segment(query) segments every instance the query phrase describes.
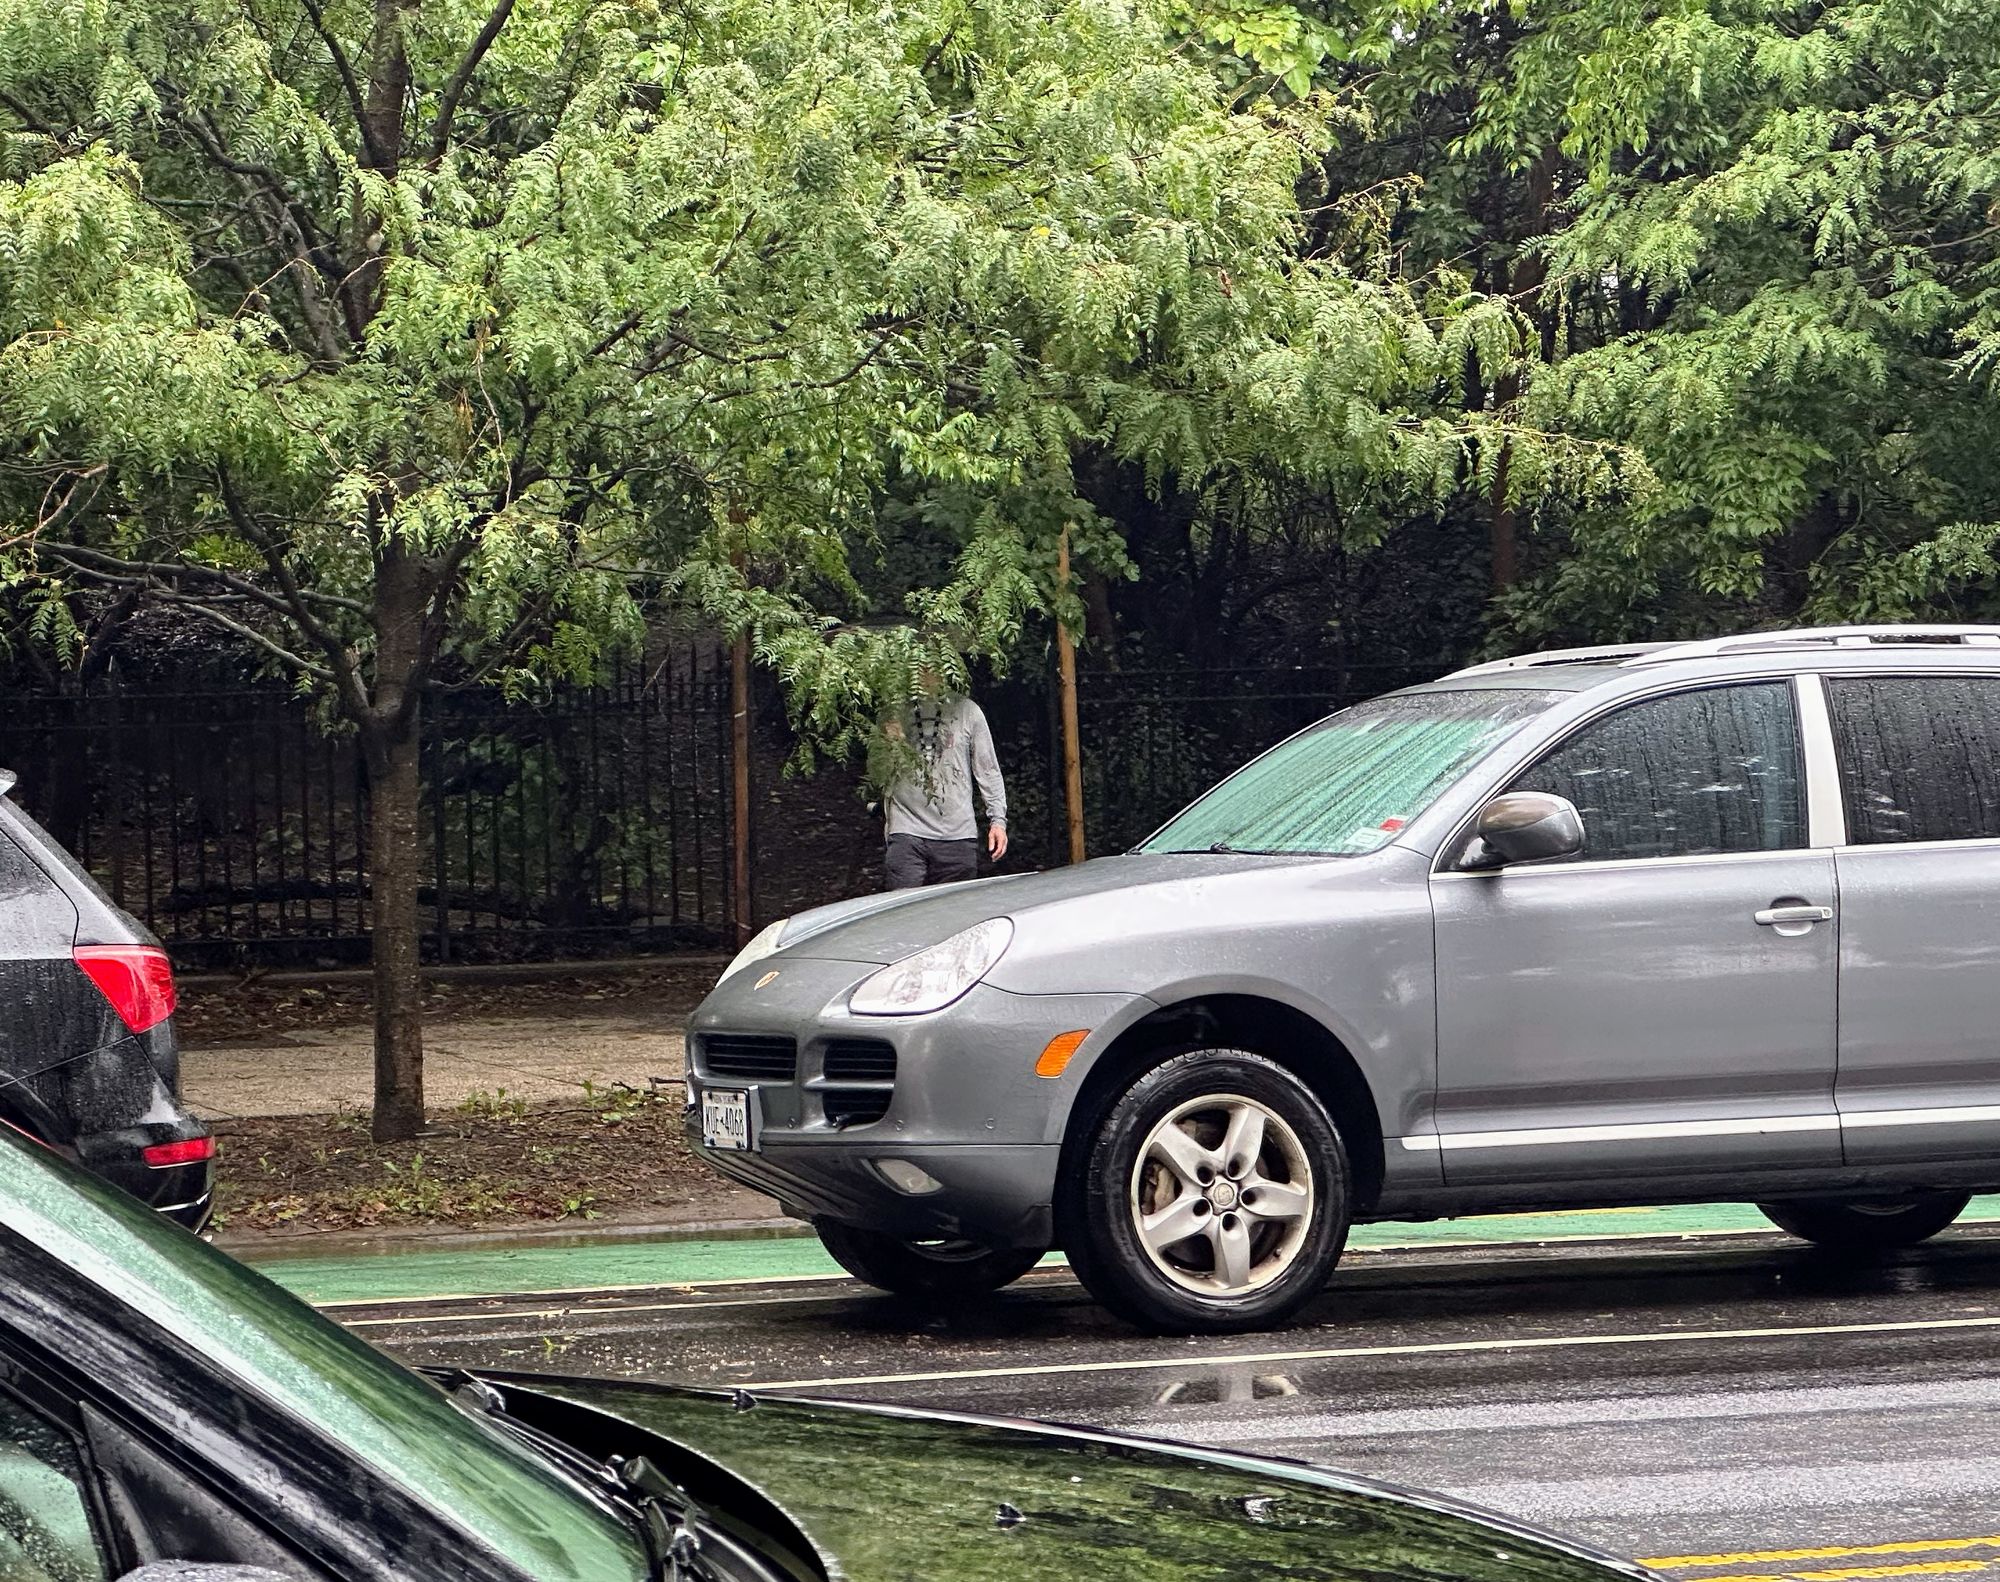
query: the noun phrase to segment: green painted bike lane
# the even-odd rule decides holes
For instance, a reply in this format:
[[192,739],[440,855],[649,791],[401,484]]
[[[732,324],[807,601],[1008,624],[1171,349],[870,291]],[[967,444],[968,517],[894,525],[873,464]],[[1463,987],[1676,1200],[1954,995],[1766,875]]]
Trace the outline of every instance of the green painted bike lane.
[[[707,1240],[626,1238],[594,1239],[585,1234],[570,1242],[537,1235],[510,1245],[328,1257],[253,1255],[245,1260],[308,1301],[329,1305],[494,1295],[550,1296],[628,1288],[824,1278],[842,1273],[811,1235],[785,1235]],[[1774,1230],[1768,1221],[1750,1205],[1714,1204],[1475,1217],[1418,1224],[1392,1223],[1357,1227],[1348,1244],[1353,1251],[1714,1236]],[[2000,1220],[2000,1195],[1975,1199],[1959,1223]]]

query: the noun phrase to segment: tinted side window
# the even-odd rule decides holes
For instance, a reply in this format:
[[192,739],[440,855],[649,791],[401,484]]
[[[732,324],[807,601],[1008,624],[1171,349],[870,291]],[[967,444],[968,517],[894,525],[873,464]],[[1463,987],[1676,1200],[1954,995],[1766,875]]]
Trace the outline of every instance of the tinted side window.
[[0,829],[0,909],[4,909],[27,898],[48,891],[52,886],[44,873],[6,833],[4,829]]
[[2000,838],[2000,677],[1827,677],[1850,841],[1860,844]]
[[1513,788],[1558,794],[1577,804],[1586,832],[1585,860],[1613,860],[1782,850],[1805,846],[1803,779],[1793,696],[1789,682],[1767,682],[1693,690],[1630,705],[1584,728],[1520,777]]
[[107,1572],[84,1494],[84,1472],[75,1447],[62,1433],[6,1393],[0,1391],[0,1576],[17,1582],[103,1582]]

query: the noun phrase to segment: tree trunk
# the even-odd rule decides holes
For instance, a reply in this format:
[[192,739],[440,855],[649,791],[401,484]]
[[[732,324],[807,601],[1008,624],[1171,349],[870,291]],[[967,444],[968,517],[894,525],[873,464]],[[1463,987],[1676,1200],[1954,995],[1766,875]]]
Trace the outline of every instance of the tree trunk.
[[[1502,442],[1491,491],[1489,532],[1491,557],[1491,581],[1494,592],[1504,592],[1513,586],[1518,576],[1518,531],[1516,509],[1508,497],[1509,475],[1511,466],[1512,440]],[[1518,389],[1506,388],[1517,383],[1510,377],[1500,382],[1509,402],[1518,394]]]
[[362,736],[370,790],[369,851],[375,1023],[375,1104],[372,1133],[378,1142],[418,1136],[424,1124],[419,903],[422,856],[419,834],[421,791],[421,712],[414,698],[406,712],[403,706],[422,650],[422,625],[429,592],[424,567],[399,543],[388,543],[379,554],[376,587],[376,714]]
[[372,1132],[378,1143],[417,1137],[425,1123],[419,908],[422,855],[419,837],[420,799],[420,736],[414,727],[399,740],[385,740],[370,757],[369,845],[375,1035],[375,1096]]

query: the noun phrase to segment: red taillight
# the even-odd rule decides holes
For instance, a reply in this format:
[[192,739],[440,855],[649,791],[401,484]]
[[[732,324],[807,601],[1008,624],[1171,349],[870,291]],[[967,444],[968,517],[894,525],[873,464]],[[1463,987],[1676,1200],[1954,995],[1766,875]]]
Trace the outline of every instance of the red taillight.
[[156,1144],[143,1148],[143,1157],[149,1166],[157,1168],[200,1162],[213,1158],[216,1145],[212,1136],[203,1136],[186,1140]]
[[132,1033],[143,1033],[173,1015],[177,1000],[171,965],[165,953],[157,947],[137,945],[92,945],[75,947],[72,958],[97,986]]

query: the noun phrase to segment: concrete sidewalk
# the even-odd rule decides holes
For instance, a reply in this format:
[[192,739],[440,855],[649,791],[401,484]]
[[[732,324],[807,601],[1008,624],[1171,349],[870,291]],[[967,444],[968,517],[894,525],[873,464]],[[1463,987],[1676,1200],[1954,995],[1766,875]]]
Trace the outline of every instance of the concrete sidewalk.
[[[601,1089],[620,1083],[643,1090],[656,1079],[679,1082],[684,1064],[683,1026],[678,1016],[635,1008],[608,1014],[485,1020],[456,1016],[433,1016],[425,1025],[425,1095],[430,1107],[451,1107],[479,1092],[536,1102],[579,1096],[587,1083]],[[369,1109],[373,1103],[372,1025],[357,1023],[213,1042],[183,1050],[182,1094],[194,1112],[211,1119],[330,1113],[343,1109]]]

